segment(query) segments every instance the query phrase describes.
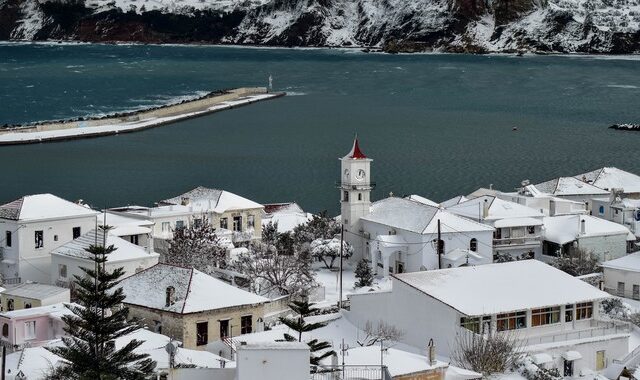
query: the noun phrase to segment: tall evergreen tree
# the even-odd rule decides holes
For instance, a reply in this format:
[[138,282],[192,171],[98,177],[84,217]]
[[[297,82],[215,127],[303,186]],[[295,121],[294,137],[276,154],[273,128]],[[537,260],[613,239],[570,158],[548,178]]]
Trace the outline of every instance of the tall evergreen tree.
[[[103,246],[93,245],[86,249],[93,263],[93,268],[80,267],[86,276],[75,275],[76,291],[79,306],[67,305],[72,314],[61,317],[66,324],[64,329],[68,336],[62,338],[63,346],[48,348],[51,352],[66,360],[48,375],[48,379],[95,380],[139,380],[151,378],[156,365],[146,354],[139,354],[134,352],[144,341],[132,340],[120,349],[115,348],[115,339],[131,333],[140,328],[136,322],[127,322],[129,311],[127,307],[120,307],[125,296],[121,288],[117,287],[124,272],[123,268],[118,268],[112,271],[105,270],[106,257],[116,249],[112,246]],[[102,234],[107,234],[106,229],[101,229]]]
[[354,285],[357,287],[363,287],[372,285],[374,279],[373,272],[368,262],[364,258],[358,262],[355,271],[355,276],[358,280]]
[[[325,322],[307,323],[304,318],[311,315],[313,312],[312,308],[313,304],[308,302],[306,299],[303,301],[294,301],[288,305],[299,316],[296,318],[280,317],[280,322],[298,333],[296,337],[285,332],[284,336],[285,341],[295,341],[302,342],[302,333],[312,331],[327,325]],[[332,347],[330,343],[325,341],[318,341],[318,339],[314,339],[306,342],[311,351],[310,362],[313,365],[318,365],[321,360],[336,353],[332,350],[318,354],[314,354]]]

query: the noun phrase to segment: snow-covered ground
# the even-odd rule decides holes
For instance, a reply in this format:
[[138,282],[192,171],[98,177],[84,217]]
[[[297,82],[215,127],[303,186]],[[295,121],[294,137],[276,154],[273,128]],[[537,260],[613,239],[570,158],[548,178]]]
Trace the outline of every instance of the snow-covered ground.
[[[324,302],[317,302],[318,307],[326,307],[332,305],[336,305],[339,298],[339,271],[336,264],[335,270],[330,270],[323,267],[315,270],[315,280],[324,287]],[[347,300],[347,295],[360,292],[364,292],[374,290],[387,290],[391,288],[391,281],[375,278],[372,286],[364,288],[356,288],[354,284],[358,281],[355,276],[354,269],[355,265],[349,263],[345,263],[343,273],[343,300]]]

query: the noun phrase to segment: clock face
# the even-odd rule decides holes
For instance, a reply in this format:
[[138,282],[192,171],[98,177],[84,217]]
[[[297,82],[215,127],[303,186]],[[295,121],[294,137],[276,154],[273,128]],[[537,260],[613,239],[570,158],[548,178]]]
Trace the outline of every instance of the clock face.
[[350,173],[349,169],[345,169],[344,172],[344,178],[347,179],[348,179],[348,178],[350,174]]
[[363,169],[359,169],[356,175],[356,179],[361,181],[365,179],[366,175],[365,171]]

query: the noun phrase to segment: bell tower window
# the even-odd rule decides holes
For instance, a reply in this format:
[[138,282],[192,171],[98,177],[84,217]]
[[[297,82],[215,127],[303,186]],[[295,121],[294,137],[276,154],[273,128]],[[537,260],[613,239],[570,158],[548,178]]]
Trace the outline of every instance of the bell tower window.
[[344,191],[343,194],[343,200],[344,202],[348,202],[349,200],[349,193],[348,191]]
[[358,193],[358,201],[362,201],[362,193]]

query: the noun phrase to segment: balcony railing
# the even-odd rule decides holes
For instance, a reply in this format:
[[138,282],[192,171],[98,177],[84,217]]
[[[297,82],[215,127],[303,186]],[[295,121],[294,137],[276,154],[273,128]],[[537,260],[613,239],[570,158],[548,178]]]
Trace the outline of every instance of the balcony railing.
[[523,339],[519,339],[522,343],[525,346],[558,342],[596,337],[600,337],[617,334],[629,333],[632,329],[630,324],[626,322],[616,321],[607,321],[591,320],[590,326],[579,330],[572,330],[563,332],[547,334],[536,336],[523,337]]
[[311,373],[310,380],[393,380],[386,366],[376,366],[354,365],[346,365],[344,366],[339,366],[319,367],[317,372]]
[[341,181],[336,181],[335,183],[335,187],[339,189],[366,190],[370,190],[375,188],[376,186],[376,182],[371,182],[365,183],[367,182],[359,183],[344,183]]
[[498,239],[494,238],[493,243],[494,247],[498,248],[503,247],[512,247],[522,245],[532,246],[533,245],[540,245],[541,241],[540,236],[536,235],[536,236],[521,237],[503,238]]
[[3,282],[6,285],[17,285],[21,283],[21,277],[16,277],[14,278],[5,278]]

